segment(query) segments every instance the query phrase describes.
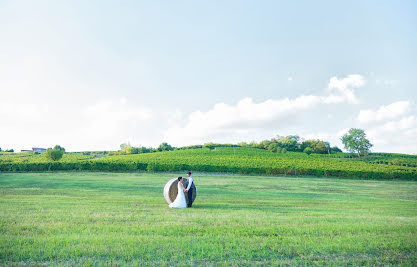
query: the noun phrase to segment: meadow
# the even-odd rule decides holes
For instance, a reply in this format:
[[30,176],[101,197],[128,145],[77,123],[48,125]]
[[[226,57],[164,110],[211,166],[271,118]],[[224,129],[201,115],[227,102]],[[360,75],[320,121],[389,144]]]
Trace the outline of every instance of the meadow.
[[199,192],[192,209],[175,210],[169,209],[162,195],[163,186],[171,178],[185,173],[137,173],[81,172],[40,172],[22,173],[0,172],[0,265],[152,265],[157,266],[176,265],[180,266],[215,265],[239,266],[268,265],[372,265],[417,266],[417,182],[396,180],[369,180],[305,177],[224,175],[193,174]]

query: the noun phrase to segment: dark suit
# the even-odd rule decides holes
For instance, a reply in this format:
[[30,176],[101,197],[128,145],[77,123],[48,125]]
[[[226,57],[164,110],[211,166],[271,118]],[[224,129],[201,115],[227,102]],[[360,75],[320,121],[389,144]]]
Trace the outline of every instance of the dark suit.
[[[187,191],[188,199],[187,207],[192,207],[193,197],[193,195],[194,185],[192,181],[191,188],[190,186],[188,193]],[[188,181],[187,179],[186,188],[188,187]]]

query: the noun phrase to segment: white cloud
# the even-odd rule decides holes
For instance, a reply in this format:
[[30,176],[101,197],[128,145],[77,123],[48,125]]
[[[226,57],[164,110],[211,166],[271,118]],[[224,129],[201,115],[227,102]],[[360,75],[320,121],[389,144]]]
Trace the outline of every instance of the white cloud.
[[388,151],[393,152],[397,152],[413,154],[417,154],[417,118],[412,115],[400,119],[395,121],[390,121],[372,128],[367,131],[367,135],[370,140],[374,145],[373,151],[380,151],[384,152]]
[[406,115],[412,111],[412,106],[410,101],[398,101],[388,105],[379,107],[378,109],[374,110],[369,109],[360,111],[356,120],[363,125],[365,124],[374,123],[366,132],[370,140],[374,145],[373,151],[384,152],[397,152],[414,154],[417,153],[417,120],[416,115]]
[[[328,97],[328,103],[339,103],[345,101],[356,104],[358,101],[355,95],[354,88],[358,88],[364,86],[366,82],[363,76],[356,74],[350,74],[346,78],[340,79],[336,77],[332,77],[328,85],[328,90],[333,93]],[[336,95],[333,94],[335,91]]]
[[[67,147],[69,151],[86,150],[118,149],[119,143],[130,142],[134,145],[156,146],[163,141],[176,145],[185,145],[209,142],[234,142],[267,139],[284,132],[296,133],[306,138],[318,138],[329,141],[334,145],[341,146],[339,138],[348,130],[325,132],[306,126],[303,130],[303,126],[310,122],[312,112],[321,112],[322,108],[334,103],[351,103],[356,97],[345,93],[347,89],[364,85],[363,78],[350,75],[345,79],[332,78],[328,88],[333,88],[328,95],[304,95],[294,98],[270,99],[257,103],[251,98],[244,98],[234,105],[219,103],[206,111],[193,111],[187,114],[178,109],[169,112],[158,109],[137,106],[125,97],[98,100],[88,105],[80,103],[74,106],[57,102],[33,103],[24,97],[17,101],[4,101],[0,107],[0,138],[2,148],[26,149],[36,145],[48,147],[58,144]],[[362,122],[366,121],[385,122],[367,130],[368,137],[375,144],[374,151],[395,151],[407,153],[416,153],[417,120],[415,115],[402,117],[410,108],[409,101],[400,101],[368,111],[368,117],[362,110],[359,116]],[[2,91],[0,95],[10,100],[13,93]],[[386,122],[385,119],[401,118]],[[315,129],[319,132],[311,134]],[[317,125],[321,125],[318,118]]]
[[165,140],[176,145],[181,145],[214,141],[219,142],[232,142],[232,137],[242,140],[247,136],[256,135],[256,132],[271,130],[283,125],[289,125],[294,124],[297,119],[306,113],[310,112],[319,105],[340,103],[345,102],[352,103],[356,101],[353,89],[364,85],[365,81],[363,77],[359,75],[350,75],[342,79],[331,77],[328,87],[332,93],[326,96],[303,95],[293,99],[286,98],[282,99],[269,99],[263,102],[256,103],[250,98],[245,98],[241,100],[235,105],[230,105],[223,103],[218,103],[211,109],[207,111],[194,111],[188,117],[185,123],[169,128],[165,134]]
[[294,118],[307,110],[320,103],[320,97],[314,96],[302,96],[295,99],[267,100],[261,103],[254,103],[251,98],[245,98],[241,100],[234,106],[221,103],[217,104],[210,110],[206,112],[198,111],[192,112],[188,117],[185,125],[173,127],[168,129],[164,139],[176,145],[181,145],[214,141],[218,138],[217,142],[220,142],[222,138],[241,134],[246,135],[253,133],[253,129],[268,128],[271,123],[279,121],[286,121]]
[[[373,127],[369,129],[365,129],[366,136],[374,146],[370,149],[374,152],[389,152],[400,153],[417,154],[417,118],[414,116],[408,116],[395,121],[390,121]],[[343,128],[345,129],[329,132],[325,132],[309,133],[302,136],[306,139],[318,139],[328,141],[330,142],[332,146],[337,146],[343,150],[343,145],[340,139],[341,136],[348,132],[349,128]]]
[[293,81],[293,77],[290,76],[286,79],[289,81]]
[[2,123],[0,132],[1,148],[13,148],[17,151],[37,146],[42,147],[49,147],[59,144],[65,147],[69,151],[92,150],[116,150],[122,142],[130,142],[134,145],[149,145],[156,146],[162,138],[162,133],[170,124],[175,119],[176,113],[171,114],[160,111],[156,112],[150,109],[137,107],[131,104],[124,98],[117,100],[99,100],[95,103],[75,109],[69,109],[63,108],[59,105],[49,104],[36,105],[32,104],[4,104],[0,106],[0,119]]
[[358,121],[361,123],[366,123],[378,121],[382,121],[388,119],[392,119],[404,114],[410,110],[410,102],[408,101],[398,101],[386,106],[382,106],[376,110],[375,111],[370,109],[365,110],[361,110],[358,116]]
[[379,127],[379,129],[381,129],[385,131],[397,131],[410,129],[415,126],[417,126],[417,121],[415,117],[413,116],[410,116],[403,118],[398,121],[391,121],[386,123]]

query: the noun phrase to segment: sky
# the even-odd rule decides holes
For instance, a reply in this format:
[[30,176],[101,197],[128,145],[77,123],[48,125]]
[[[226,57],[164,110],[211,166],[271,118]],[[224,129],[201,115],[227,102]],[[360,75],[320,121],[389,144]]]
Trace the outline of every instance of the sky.
[[157,146],[164,141],[176,146],[208,143],[234,143],[266,140],[277,136],[298,135],[306,139],[321,139],[343,148],[339,138],[351,128],[364,129],[376,152],[417,153],[417,18],[417,2],[410,1],[156,1],[39,1],[0,0],[0,148],[20,150],[35,147],[52,147],[58,143],[68,151],[117,150],[122,142],[136,146]]

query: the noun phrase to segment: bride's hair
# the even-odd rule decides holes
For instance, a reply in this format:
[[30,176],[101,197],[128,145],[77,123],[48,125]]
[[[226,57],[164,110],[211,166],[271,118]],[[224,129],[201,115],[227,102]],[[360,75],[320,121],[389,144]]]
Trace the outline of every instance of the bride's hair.
[[178,177],[178,181],[180,181],[182,178],[183,177]]

